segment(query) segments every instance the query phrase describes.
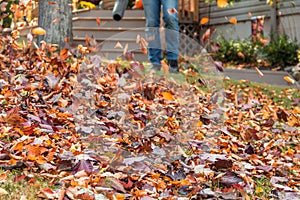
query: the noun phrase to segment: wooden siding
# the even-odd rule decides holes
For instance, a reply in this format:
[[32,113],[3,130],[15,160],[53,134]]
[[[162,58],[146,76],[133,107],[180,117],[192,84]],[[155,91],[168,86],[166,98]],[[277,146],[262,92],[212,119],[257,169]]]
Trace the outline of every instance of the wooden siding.
[[[233,6],[229,6],[225,8],[219,8],[215,3],[210,6],[203,0],[199,0],[199,21],[204,17],[209,17],[210,19],[209,24],[201,26],[201,31],[200,35],[210,26],[216,27],[217,33],[212,37],[216,37],[221,34],[226,38],[239,39],[243,39],[251,37],[251,16],[248,15],[249,11],[252,15],[252,17],[265,16],[265,36],[269,37],[270,33],[270,14],[271,9],[269,5],[267,5],[265,1],[253,0],[241,0],[241,2],[236,2]],[[278,11],[280,14],[278,18],[278,29],[279,33],[285,33],[291,38],[295,38],[300,42],[300,0],[293,0],[294,5],[292,5],[290,1],[286,0],[282,0],[278,5],[279,8]],[[237,21],[237,25],[230,24],[228,21],[231,17],[236,17]],[[210,16],[209,13],[209,8],[210,10]]]
[[[263,15],[267,18],[271,17],[270,16],[270,7],[265,1],[253,0],[243,0],[239,2],[234,3],[234,6],[229,6],[225,8],[219,8],[215,3],[211,5],[211,12],[209,16],[209,6],[204,0],[200,0],[199,9],[199,18],[210,17],[210,23],[212,25],[223,24],[229,22],[224,18],[236,17],[238,21],[247,21],[251,19],[248,15],[249,11],[253,16],[259,16]],[[291,3],[292,2],[286,1],[282,1],[284,2],[279,3],[279,8],[278,10],[281,14],[281,16],[291,15],[296,14],[300,14],[300,0],[294,0],[294,8]]]

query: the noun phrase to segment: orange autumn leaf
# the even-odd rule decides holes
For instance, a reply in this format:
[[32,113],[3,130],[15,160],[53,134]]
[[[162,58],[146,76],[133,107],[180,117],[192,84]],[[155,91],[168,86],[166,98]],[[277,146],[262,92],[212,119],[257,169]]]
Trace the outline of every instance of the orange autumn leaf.
[[227,6],[228,4],[227,0],[217,0],[217,6],[223,8]]
[[69,50],[65,48],[66,49],[62,49],[60,52],[60,56],[61,60],[66,60],[70,54]]
[[21,18],[23,14],[22,13],[21,9],[19,8],[17,8],[14,13],[14,17],[17,18]]
[[101,23],[101,20],[98,16],[96,19],[96,21],[98,25],[99,27]]
[[169,92],[163,92],[161,93],[164,99],[169,101],[173,101],[175,99],[173,95]]
[[146,190],[138,190],[134,192],[135,197],[142,197],[147,195],[148,194]]
[[205,24],[209,22],[209,18],[207,17],[205,17],[201,19],[200,23],[201,25]]
[[43,28],[39,27],[36,28],[35,27],[32,31],[32,34],[39,35],[45,35],[46,33],[46,32]]
[[236,17],[231,17],[229,21],[230,23],[236,25],[237,24],[237,20]]

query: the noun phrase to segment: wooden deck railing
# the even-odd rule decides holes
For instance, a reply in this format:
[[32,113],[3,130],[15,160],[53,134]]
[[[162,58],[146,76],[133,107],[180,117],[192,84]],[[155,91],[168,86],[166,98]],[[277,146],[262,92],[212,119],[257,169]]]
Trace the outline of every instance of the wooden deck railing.
[[198,22],[199,18],[199,0],[178,0],[178,4],[179,6],[178,10],[179,16],[179,22],[182,23],[189,23]]

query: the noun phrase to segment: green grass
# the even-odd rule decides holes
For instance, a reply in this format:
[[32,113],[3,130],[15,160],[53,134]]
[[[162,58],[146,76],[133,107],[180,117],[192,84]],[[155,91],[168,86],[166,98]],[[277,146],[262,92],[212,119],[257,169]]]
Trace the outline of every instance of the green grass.
[[270,179],[268,177],[264,176],[258,178],[254,178],[255,184],[256,184],[255,191],[255,195],[256,195],[261,198],[268,198],[271,192],[273,187],[271,183],[270,184]]
[[[253,92],[260,92],[264,95],[266,95],[269,99],[273,101],[275,105],[282,106],[286,108],[286,109],[290,109],[294,107],[293,103],[296,99],[300,98],[300,90],[296,88],[288,88],[277,86],[266,84],[252,82],[248,82],[248,81],[244,82],[233,80],[227,80],[225,81],[224,82],[224,87],[228,89],[230,86],[234,86],[240,90],[246,89],[247,88],[251,88]],[[299,104],[296,106],[300,106]]]
[[[29,173],[33,175],[26,176],[17,180],[19,178],[16,178],[16,177],[24,175],[24,172],[16,170],[12,170],[14,171],[8,172],[5,178],[1,179],[0,184],[0,188],[4,189],[9,194],[3,195],[5,194],[0,194],[0,199],[11,200],[19,200],[22,196],[26,197],[27,200],[31,200],[38,199],[36,195],[42,188],[54,188],[53,185],[49,185],[49,180],[42,178],[37,175],[33,174],[35,173]],[[7,172],[1,169],[0,170],[0,174],[2,175]]]

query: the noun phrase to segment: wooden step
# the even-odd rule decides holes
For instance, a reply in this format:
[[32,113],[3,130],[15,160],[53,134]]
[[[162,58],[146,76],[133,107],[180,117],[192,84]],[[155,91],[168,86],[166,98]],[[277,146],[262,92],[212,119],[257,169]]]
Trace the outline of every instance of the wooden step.
[[[85,10],[81,10],[73,12],[73,17],[99,17],[101,19],[103,17],[111,17],[112,19],[112,10],[93,9],[91,9],[91,10],[83,9]],[[144,10],[126,10],[124,14],[124,17],[144,17]]]
[[[123,56],[123,51],[121,50],[104,50],[106,51],[102,50],[104,51],[100,51],[96,53],[95,54],[99,55],[108,59],[114,60],[118,58]],[[135,60],[140,62],[144,62],[148,61],[148,59],[147,55],[144,54],[140,51],[138,50],[134,50],[136,51],[130,51],[133,53],[134,57]]]
[[136,39],[137,35],[143,35],[144,33],[144,28],[135,29],[122,27],[113,28],[107,27],[73,27],[73,36],[74,38],[79,37],[93,36],[95,38],[107,38],[132,39]]
[[126,17],[124,18],[120,21],[116,21],[111,18],[113,17],[105,17],[99,18],[100,20],[100,25],[98,25],[96,18],[97,17],[73,17],[73,27],[109,27],[114,28],[121,27],[132,28],[136,28],[145,27],[145,17]]

